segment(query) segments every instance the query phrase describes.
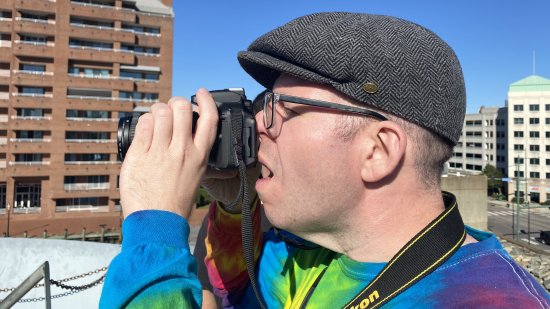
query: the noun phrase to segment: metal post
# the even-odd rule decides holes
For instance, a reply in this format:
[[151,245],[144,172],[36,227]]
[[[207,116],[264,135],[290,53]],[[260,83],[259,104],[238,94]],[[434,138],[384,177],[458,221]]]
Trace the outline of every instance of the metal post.
[[50,285],[49,264],[47,260],[36,270],[28,277],[13,291],[0,303],[0,308],[10,308],[14,305],[38,283],[43,279],[44,279],[46,309],[51,309],[51,296]]
[[520,212],[519,203],[519,176],[519,157],[517,157],[516,164],[516,210],[517,212],[516,217],[516,221],[514,234],[514,238],[515,240],[519,240],[519,210]]
[[530,204],[527,204],[528,216],[528,243],[530,246]]
[[8,237],[11,235],[9,234],[10,228],[10,204],[8,203],[6,207],[7,209],[7,227],[6,236]]

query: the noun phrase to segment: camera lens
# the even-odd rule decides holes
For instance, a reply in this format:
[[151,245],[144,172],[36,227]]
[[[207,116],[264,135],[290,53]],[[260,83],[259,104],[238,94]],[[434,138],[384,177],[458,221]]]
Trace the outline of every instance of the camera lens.
[[135,133],[135,129],[138,121],[138,117],[130,116],[126,116],[128,117],[123,117],[119,119],[117,138],[118,155],[121,161],[123,161],[133,139]]
[[[117,141],[118,155],[120,160],[123,161],[128,150],[131,144],[135,134],[135,129],[140,115],[141,114],[137,113],[133,116],[123,117],[119,119],[117,137]],[[199,115],[195,112],[193,112],[192,131],[194,133]]]

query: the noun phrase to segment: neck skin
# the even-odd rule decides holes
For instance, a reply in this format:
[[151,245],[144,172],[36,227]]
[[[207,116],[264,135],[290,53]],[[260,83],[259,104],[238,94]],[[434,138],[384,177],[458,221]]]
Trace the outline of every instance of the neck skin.
[[[324,233],[304,235],[306,239],[332,250],[343,254],[356,261],[363,262],[387,262],[418,233],[444,211],[444,204],[440,189],[428,190],[418,181],[413,181],[417,176],[410,168],[402,167],[397,176],[391,180],[391,184],[377,184],[376,188],[365,185],[364,194],[356,199],[356,203],[344,211],[330,233]],[[468,235],[463,245],[477,241]]]

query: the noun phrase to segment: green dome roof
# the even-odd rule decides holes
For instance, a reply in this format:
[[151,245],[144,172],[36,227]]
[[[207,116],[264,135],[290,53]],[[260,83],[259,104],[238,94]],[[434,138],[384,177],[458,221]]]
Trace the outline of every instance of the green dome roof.
[[516,92],[537,91],[550,91],[550,79],[545,78],[537,75],[532,75],[513,83],[509,87],[509,92]]

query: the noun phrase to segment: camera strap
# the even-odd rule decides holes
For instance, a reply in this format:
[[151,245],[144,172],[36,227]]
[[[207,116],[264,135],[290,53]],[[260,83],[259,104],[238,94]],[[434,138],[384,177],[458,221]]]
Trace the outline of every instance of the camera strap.
[[410,240],[388,263],[374,279],[352,300],[342,307],[348,309],[363,308],[378,308],[417,282],[436,269],[457,251],[463,243],[466,237],[465,227],[459,212],[456,198],[448,192],[442,192],[446,208],[441,214]]
[[242,243],[243,255],[252,287],[259,304],[262,309],[266,308],[260,293],[255,272],[255,262],[254,258],[255,254],[253,223],[253,216],[249,199],[249,193],[248,182],[246,172],[246,165],[244,161],[242,147],[243,115],[235,113],[231,113],[231,117],[232,145],[234,160],[238,168],[240,179],[240,186],[239,193],[235,201],[225,208],[234,211],[237,205],[242,201],[241,222]]

